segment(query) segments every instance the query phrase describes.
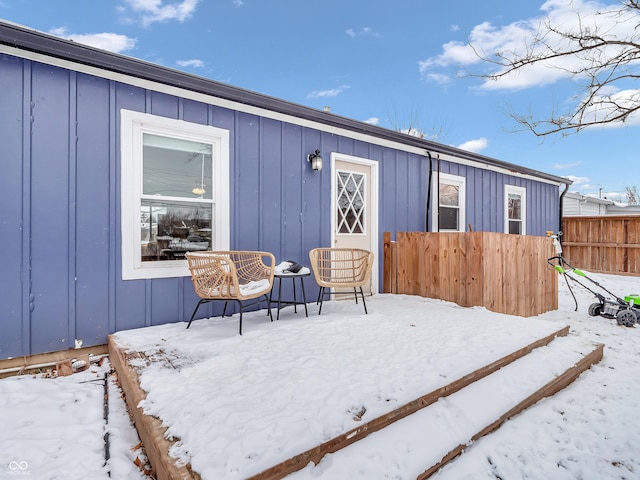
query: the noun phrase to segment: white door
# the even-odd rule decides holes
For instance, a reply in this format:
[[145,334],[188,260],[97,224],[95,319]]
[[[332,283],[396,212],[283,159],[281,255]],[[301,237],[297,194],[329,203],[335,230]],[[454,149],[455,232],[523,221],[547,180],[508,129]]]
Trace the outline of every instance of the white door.
[[378,226],[377,222],[378,214],[378,166],[377,162],[362,158],[333,153],[331,158],[332,176],[332,243],[335,248],[360,248],[374,252],[374,263],[371,276],[371,286],[364,291],[377,293],[378,289]]

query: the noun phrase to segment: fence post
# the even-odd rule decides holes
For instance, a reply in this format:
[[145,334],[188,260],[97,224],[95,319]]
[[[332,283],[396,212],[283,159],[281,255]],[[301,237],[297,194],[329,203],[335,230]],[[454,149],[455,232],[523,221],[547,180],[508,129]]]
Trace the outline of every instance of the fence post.
[[384,232],[383,237],[383,293],[392,293],[391,288],[391,280],[392,276],[391,265],[391,232]]

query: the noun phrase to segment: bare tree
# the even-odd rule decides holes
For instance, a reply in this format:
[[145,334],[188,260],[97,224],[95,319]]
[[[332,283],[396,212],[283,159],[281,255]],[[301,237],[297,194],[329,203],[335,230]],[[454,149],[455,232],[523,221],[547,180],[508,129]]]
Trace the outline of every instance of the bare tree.
[[625,194],[627,201],[628,205],[636,205],[640,204],[640,196],[637,191],[636,187],[634,186],[630,187],[629,186],[625,187]]
[[[387,113],[387,120],[393,130],[411,135],[420,138],[425,138],[434,141],[443,142],[448,134],[447,128],[444,122],[440,121],[430,121],[426,122],[422,119],[421,108],[413,104],[409,109],[403,112],[394,111],[393,115]],[[430,126],[425,126],[425,123],[430,124]]]
[[519,114],[510,109],[509,114],[518,123],[538,136],[542,136],[558,133],[569,135],[590,126],[627,122],[632,115],[640,110],[640,89],[628,89],[629,85],[640,78],[640,0],[619,0],[615,6],[603,8],[583,17],[577,8],[573,13],[575,21],[559,21],[555,23],[548,17],[541,21],[531,40],[525,45],[512,46],[504,50],[488,53],[471,44],[480,58],[497,66],[497,72],[475,76],[496,81],[508,76],[518,75],[526,69],[545,67],[559,69],[569,78],[578,83],[582,94],[576,97],[573,105],[563,112],[557,112],[554,107],[542,120],[531,112],[524,114]]

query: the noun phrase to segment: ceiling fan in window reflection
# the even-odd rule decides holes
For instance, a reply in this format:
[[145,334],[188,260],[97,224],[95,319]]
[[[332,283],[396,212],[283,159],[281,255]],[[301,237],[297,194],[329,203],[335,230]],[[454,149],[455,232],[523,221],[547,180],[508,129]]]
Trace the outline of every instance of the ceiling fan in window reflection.
[[203,198],[203,196],[206,192],[204,182],[204,154],[201,154],[201,180],[200,185],[196,185],[192,190],[192,193],[199,196],[199,198]]

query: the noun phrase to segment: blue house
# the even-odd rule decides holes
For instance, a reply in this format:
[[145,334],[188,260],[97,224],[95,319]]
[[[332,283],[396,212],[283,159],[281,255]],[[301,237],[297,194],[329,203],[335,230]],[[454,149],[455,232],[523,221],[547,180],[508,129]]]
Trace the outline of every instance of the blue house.
[[[278,261],[293,259],[305,263],[309,249],[320,246],[359,246],[376,254],[371,291],[379,291],[383,231],[493,231],[540,236],[559,227],[561,197],[569,181],[562,178],[238,88],[154,64],[92,48],[9,23],[0,23],[0,143],[2,147],[0,185],[0,236],[4,253],[0,281],[0,359],[68,349],[81,339],[84,346],[101,345],[115,331],[187,320],[197,302],[183,255],[188,250],[263,250],[272,252]],[[218,305],[208,304],[202,313],[219,314]]]

